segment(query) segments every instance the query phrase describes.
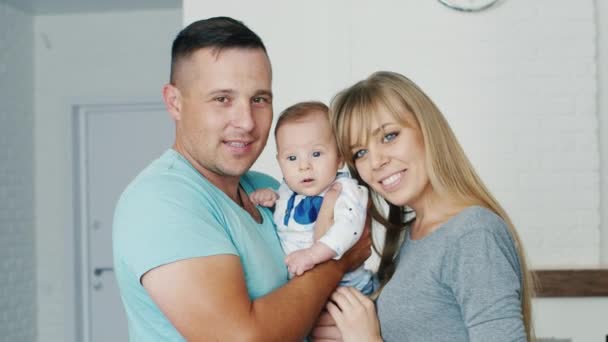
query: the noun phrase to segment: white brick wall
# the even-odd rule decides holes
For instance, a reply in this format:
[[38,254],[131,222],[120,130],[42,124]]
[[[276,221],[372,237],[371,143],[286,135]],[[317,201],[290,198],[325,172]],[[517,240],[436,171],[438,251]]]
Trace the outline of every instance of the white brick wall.
[[35,243],[33,197],[33,112],[33,18],[0,2],[0,340],[10,342],[27,342],[34,341],[36,337],[36,298]]
[[[294,6],[280,6],[269,0],[247,4],[228,0],[210,7],[204,1],[184,0],[184,22],[189,23],[200,18],[218,15],[230,15],[240,19],[253,28],[265,40],[273,63],[276,112],[295,101],[313,98],[329,100],[335,91],[380,69],[398,71],[414,79],[442,108],[473,163],[489,187],[509,212],[522,236],[533,266],[538,268],[595,266],[599,264],[599,161],[596,92],[596,35],[593,0],[508,0],[487,11],[475,14],[460,13],[444,7],[437,1],[331,1],[314,0]],[[278,176],[271,136],[270,147],[255,166]],[[279,15],[268,21],[266,8],[274,8]]]
[[596,11],[598,47],[597,49],[598,71],[598,94],[599,102],[598,102],[600,129],[600,169],[605,171],[600,173],[601,192],[600,199],[600,220],[601,249],[600,253],[601,257],[601,265],[608,268],[608,199],[604,196],[608,196],[608,173],[604,170],[608,170],[608,1],[596,1]]
[[[184,22],[189,23],[197,19],[217,15],[231,15],[242,20],[260,34],[267,44],[273,64],[277,111],[294,101],[312,98],[328,100],[336,90],[379,69],[395,70],[410,76],[425,89],[443,110],[476,168],[490,188],[510,213],[524,240],[532,265],[536,268],[597,266],[599,262],[599,157],[596,88],[596,17],[607,15],[605,11],[594,14],[594,2],[601,10],[606,8],[604,0],[503,0],[493,9],[477,14],[458,13],[443,7],[436,1],[381,1],[311,0],[296,6],[279,6],[269,0],[262,0],[247,4],[234,0],[226,0],[211,7],[203,0],[184,0]],[[601,341],[606,334],[603,318],[608,309],[606,299],[552,299],[535,299],[537,334],[542,337],[571,338],[573,342]],[[277,174],[272,146],[255,166]],[[268,20],[267,8],[274,8],[274,20]],[[603,117],[608,117],[605,107]]]
[[36,163],[43,166],[36,168],[36,220],[38,244],[37,249],[38,275],[38,333],[40,342],[82,342],[73,339],[74,326],[72,302],[74,294],[73,273],[73,261],[69,257],[72,253],[74,237],[70,235],[73,223],[72,172],[72,106],[76,104],[99,103],[123,103],[127,101],[161,100],[161,86],[168,80],[171,42],[181,26],[181,11],[177,9],[160,10],[36,16],[34,25],[36,108],[35,134],[36,146]]

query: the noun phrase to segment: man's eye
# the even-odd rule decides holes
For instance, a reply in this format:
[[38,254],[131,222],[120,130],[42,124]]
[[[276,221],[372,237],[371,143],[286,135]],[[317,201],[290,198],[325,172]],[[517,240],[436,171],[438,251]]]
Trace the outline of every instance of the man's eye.
[[295,161],[296,160],[296,156],[289,156],[288,155],[287,160],[291,161]]
[[383,136],[383,142],[389,142],[395,139],[398,135],[399,134],[395,132],[393,133],[389,133]]
[[321,152],[319,151],[314,151],[312,154],[313,157],[319,157],[321,156]]
[[357,160],[357,159],[361,158],[366,155],[367,151],[368,150],[362,149],[361,150],[357,150],[353,155],[353,160]]
[[270,100],[267,98],[262,96],[258,96],[253,98],[253,102],[256,103],[260,104],[261,103],[270,103]]
[[214,99],[214,100],[221,103],[225,103],[228,102],[228,97],[224,96],[219,96]]

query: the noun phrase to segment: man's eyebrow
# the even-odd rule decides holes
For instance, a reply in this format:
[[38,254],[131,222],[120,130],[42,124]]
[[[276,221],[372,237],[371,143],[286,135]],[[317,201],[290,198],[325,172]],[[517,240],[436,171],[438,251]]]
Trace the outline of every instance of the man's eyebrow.
[[229,94],[233,94],[236,92],[232,89],[215,89],[213,90],[212,90],[207,94],[212,95],[216,95]]
[[273,96],[273,95],[272,91],[268,90],[258,90],[254,95],[254,96],[258,96],[263,95],[268,96],[272,98]]

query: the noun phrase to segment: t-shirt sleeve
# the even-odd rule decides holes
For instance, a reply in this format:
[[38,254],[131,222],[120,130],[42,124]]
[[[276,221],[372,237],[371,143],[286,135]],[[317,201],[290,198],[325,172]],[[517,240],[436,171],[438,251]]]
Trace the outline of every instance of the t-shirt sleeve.
[[342,178],[338,179],[342,185],[342,190],[336,201],[334,209],[334,223],[324,235],[318,240],[336,252],[337,256],[333,259],[338,259],[359,240],[364,227],[366,216],[368,193],[366,188],[357,184],[355,180],[347,178]]
[[222,254],[238,254],[222,221],[221,213],[214,206],[214,201],[206,200],[186,184],[176,183],[150,186],[144,184],[121,199],[117,206],[114,225],[114,244],[115,252],[122,261],[138,279],[153,268],[180,260],[191,258]]
[[461,313],[468,331],[471,342],[486,341],[526,341],[525,329],[523,323],[521,307],[521,280],[519,264],[515,248],[510,238],[486,229],[475,229],[460,237],[449,249],[445,256],[443,277],[445,282],[452,290],[457,301],[461,308]]

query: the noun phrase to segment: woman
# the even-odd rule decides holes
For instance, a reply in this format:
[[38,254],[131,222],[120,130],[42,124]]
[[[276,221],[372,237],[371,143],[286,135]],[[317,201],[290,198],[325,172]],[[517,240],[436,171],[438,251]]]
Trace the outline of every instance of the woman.
[[386,200],[390,209],[386,220],[377,206],[372,206],[372,216],[387,227],[379,274],[381,286],[375,309],[372,301],[351,288],[341,288],[336,291],[327,307],[345,341],[524,341],[532,339],[530,298],[532,293],[531,277],[527,269],[521,242],[506,212],[489,192],[475,172],[444,117],[432,101],[411,81],[398,73],[378,72],[336,95],[331,104],[332,122],[340,149],[353,175],[377,197]]

